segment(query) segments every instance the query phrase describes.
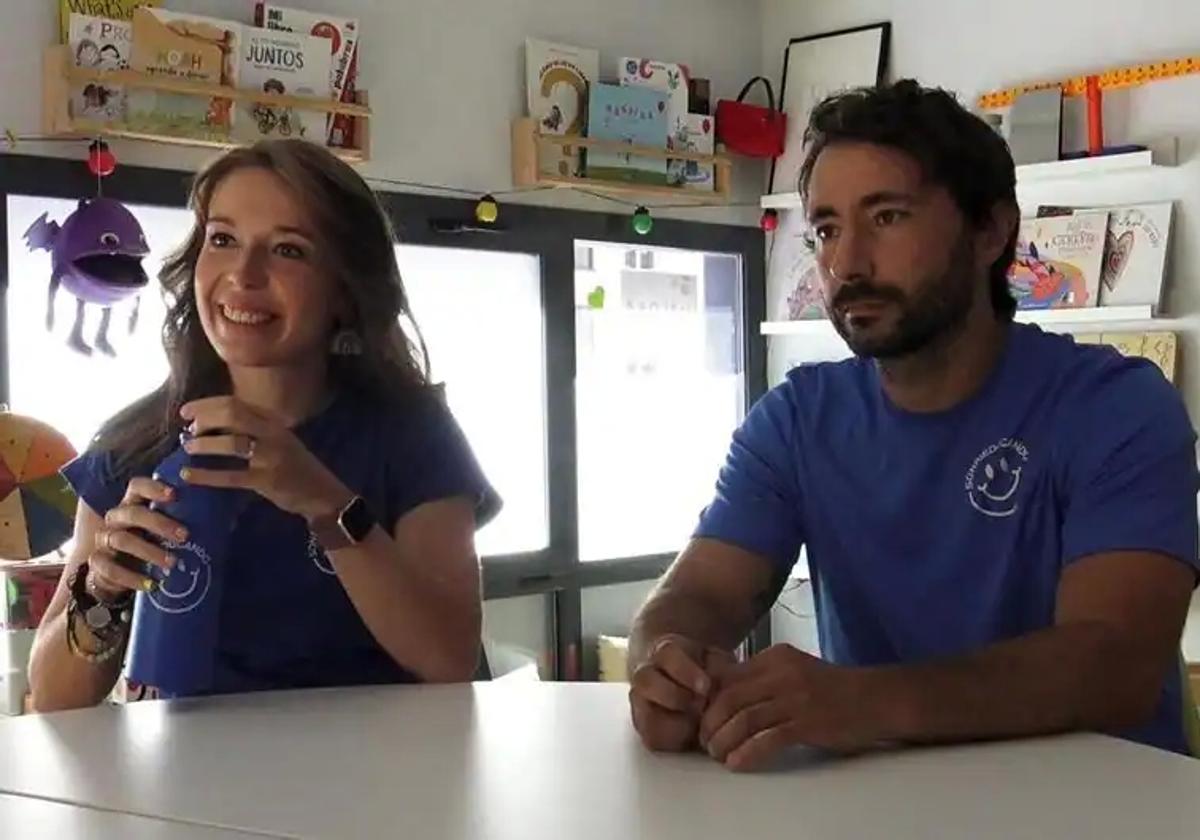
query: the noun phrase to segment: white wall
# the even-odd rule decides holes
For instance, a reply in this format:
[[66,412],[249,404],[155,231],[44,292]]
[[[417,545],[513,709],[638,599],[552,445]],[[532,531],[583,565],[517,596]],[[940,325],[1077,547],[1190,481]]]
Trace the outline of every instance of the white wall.
[[[1200,4],[1193,0],[1151,0],[1130,4],[1104,4],[1082,0],[932,0],[762,0],[763,68],[774,81],[780,77],[784,52],[789,38],[887,20],[892,22],[889,78],[913,77],[957,92],[964,103],[973,103],[978,94],[1028,81],[1057,78],[1108,67],[1195,54],[1200,30]],[[1166,312],[1173,319],[1167,327],[1181,332],[1183,361],[1179,381],[1195,425],[1200,426],[1200,160],[1197,149],[1200,138],[1200,76],[1191,76],[1105,96],[1106,143],[1147,142],[1166,135],[1181,136],[1180,166],[1149,176],[1123,176],[1098,183],[1059,184],[1020,194],[1021,203],[1116,203],[1174,198],[1177,212],[1173,233],[1173,269],[1167,285]],[[1077,99],[1066,116],[1064,143],[1071,148],[1083,147],[1083,118]],[[1185,639],[1185,656],[1200,662],[1200,604],[1197,600]]]
[[[509,119],[524,112],[523,38],[532,35],[601,49],[602,74],[612,75],[620,55],[650,56],[688,64],[696,74],[713,80],[713,97],[733,95],[761,64],[761,33],[758,0],[463,0],[288,0],[293,7],[336,11],[361,19],[360,85],[371,90],[374,111],[373,160],[362,170],[369,176],[446,184],[485,191],[510,188]],[[40,122],[40,93],[36,87],[43,47],[56,40],[56,3],[45,0],[4,0],[0,30],[0,125],[22,133],[36,133]],[[115,150],[122,161],[152,165],[195,168],[210,152],[121,142]],[[253,0],[165,0],[166,7],[249,22]],[[523,196],[521,200],[612,211],[620,205],[560,193]],[[734,179],[743,198],[757,198],[763,178],[762,166],[748,162]],[[691,215],[698,220],[757,222],[758,212],[724,208]],[[66,151],[60,145],[25,149],[31,153],[84,154],[78,150]]]

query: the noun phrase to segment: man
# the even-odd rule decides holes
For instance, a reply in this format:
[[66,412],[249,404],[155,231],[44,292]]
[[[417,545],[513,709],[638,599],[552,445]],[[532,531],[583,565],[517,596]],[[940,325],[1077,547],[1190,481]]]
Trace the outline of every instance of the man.
[[[1178,394],[1152,364],[1013,322],[1015,305],[1006,283],[1019,221],[1012,158],[1000,137],[946,93],[904,82],[830,97],[812,115],[799,183],[830,318],[857,358],[795,369],[754,407],[735,436],[715,494],[693,537],[635,620],[630,653],[632,720],[646,745],[657,750],[703,749],[735,770],[760,766],[790,744],[853,752],[886,743],[926,743],[1036,735],[1077,729],[1106,731],[1187,755],[1194,749],[1184,718],[1196,719],[1179,672],[1179,642],[1197,572],[1197,475],[1193,431]],[[739,665],[729,654],[773,602],[802,545],[807,547],[824,661],[779,644]]]

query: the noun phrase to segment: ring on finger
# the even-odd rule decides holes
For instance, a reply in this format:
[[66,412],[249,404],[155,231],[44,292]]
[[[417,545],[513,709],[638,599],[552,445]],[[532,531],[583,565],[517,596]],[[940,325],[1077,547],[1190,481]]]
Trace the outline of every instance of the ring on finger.
[[96,532],[95,543],[97,550],[108,552],[112,552],[111,537],[111,530],[106,528]]

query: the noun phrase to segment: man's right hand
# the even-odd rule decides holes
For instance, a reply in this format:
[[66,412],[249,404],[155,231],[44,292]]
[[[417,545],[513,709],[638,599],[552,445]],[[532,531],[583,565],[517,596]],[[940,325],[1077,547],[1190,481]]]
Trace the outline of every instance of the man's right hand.
[[733,661],[733,657],[727,652],[685,637],[673,634],[658,638],[645,662],[637,667],[631,677],[630,701],[634,727],[648,748],[658,751],[684,751],[697,746],[699,724],[713,690],[713,680],[708,666]]

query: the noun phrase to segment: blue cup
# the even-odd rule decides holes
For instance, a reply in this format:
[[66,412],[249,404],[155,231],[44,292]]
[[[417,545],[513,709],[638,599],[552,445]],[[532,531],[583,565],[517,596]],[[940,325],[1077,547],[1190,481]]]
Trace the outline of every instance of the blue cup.
[[176,489],[172,502],[152,506],[188,529],[188,539],[183,543],[168,542],[162,544],[176,559],[176,565],[169,573],[147,563],[146,573],[158,583],[152,592],[139,592],[136,597],[126,674],[131,681],[159,689],[162,696],[182,696],[205,693],[212,690],[223,586],[231,538],[238,518],[254,496],[251,491],[194,486],[183,482],[178,473],[185,466],[213,469],[246,469],[246,461],[239,458],[189,455],[181,446],[165,459],[155,471],[156,479]]

